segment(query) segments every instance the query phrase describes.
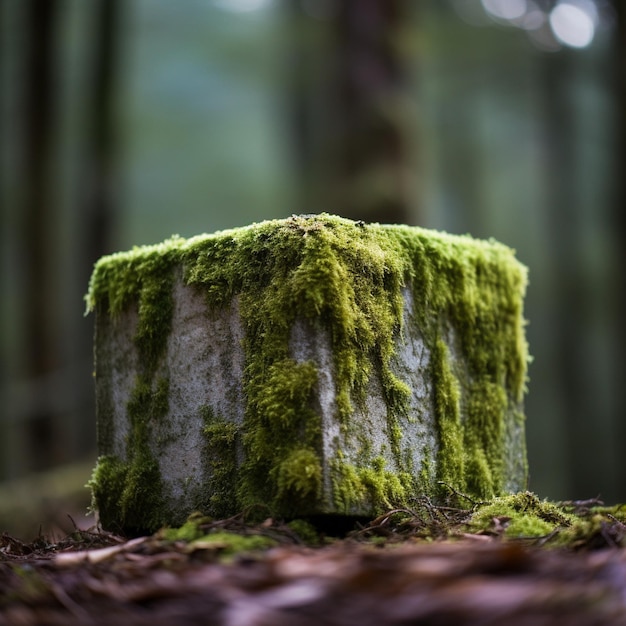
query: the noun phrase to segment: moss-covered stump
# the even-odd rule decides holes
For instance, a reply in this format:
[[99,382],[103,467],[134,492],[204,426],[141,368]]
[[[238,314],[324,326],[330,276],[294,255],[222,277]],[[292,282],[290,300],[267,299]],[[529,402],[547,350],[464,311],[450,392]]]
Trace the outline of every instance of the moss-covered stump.
[[271,221],[185,240],[177,236],[161,244],[104,257],[96,264],[87,298],[88,309],[96,314],[95,355],[99,460],[90,484],[103,527],[130,532],[152,531],[162,525],[180,525],[194,509],[221,517],[261,503],[273,514],[288,517],[315,515],[373,515],[391,506],[407,504],[418,494],[436,498],[453,490],[481,499],[525,488],[526,464],[522,400],[525,388],[527,355],[522,308],[527,273],[507,246],[410,227],[359,223],[324,214]]

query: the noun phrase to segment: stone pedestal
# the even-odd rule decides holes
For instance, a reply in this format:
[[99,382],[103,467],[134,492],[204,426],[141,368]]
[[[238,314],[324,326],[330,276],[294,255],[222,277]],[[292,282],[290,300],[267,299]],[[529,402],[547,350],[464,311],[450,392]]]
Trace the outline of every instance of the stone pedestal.
[[479,499],[524,488],[526,477],[523,409],[527,355],[521,308],[527,273],[506,246],[403,226],[366,225],[323,214],[278,220],[186,240],[179,238],[102,258],[95,267],[87,300],[96,317],[95,354],[99,460],[90,485],[104,528],[134,533],[182,523],[194,509],[219,517],[233,514],[253,505],[266,505],[269,515],[292,517],[315,515],[373,515],[422,495],[437,499],[455,490]]

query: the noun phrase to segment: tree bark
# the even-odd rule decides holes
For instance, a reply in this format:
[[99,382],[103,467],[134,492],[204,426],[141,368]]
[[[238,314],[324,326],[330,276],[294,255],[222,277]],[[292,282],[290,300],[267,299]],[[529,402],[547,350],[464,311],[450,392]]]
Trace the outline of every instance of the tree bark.
[[[118,144],[115,104],[120,55],[121,3],[117,0],[95,0],[93,4],[95,19],[91,53],[93,59],[89,74],[90,81],[86,104],[88,115],[82,173],[79,182],[79,200],[77,204],[76,224],[78,229],[75,246],[76,265],[79,269],[76,278],[76,299],[77,305],[86,291],[93,265],[101,256],[113,252],[118,210],[116,164]],[[74,415],[72,422],[72,443],[77,457],[89,450],[95,450],[95,401],[92,376],[93,323],[90,319],[69,329],[74,349],[71,359],[73,387],[82,393],[76,408],[85,415]]]
[[400,42],[401,31],[408,17],[408,5],[405,0],[338,0],[329,14],[317,20],[308,16],[294,3],[295,31],[302,37],[294,43],[293,74],[295,78],[292,96],[293,126],[297,160],[309,193],[305,206],[311,212],[330,211],[352,219],[393,223],[413,223],[419,220],[413,196],[413,166],[408,138],[411,128],[407,94],[408,84]]
[[398,36],[406,15],[405,0],[343,0],[340,4],[335,26],[336,69],[333,92],[335,117],[333,123],[338,143],[335,155],[335,180],[340,209],[347,218],[398,223],[410,221],[408,166],[407,130],[402,117],[402,97],[406,84],[403,62],[400,57]]
[[[24,289],[22,300],[24,374],[28,379],[41,380],[59,366],[55,315],[58,310],[56,286],[54,282],[55,212],[55,198],[52,167],[52,155],[56,107],[55,62],[55,29],[59,6],[57,0],[25,0],[25,81],[22,105],[23,115],[23,156],[20,185],[22,196],[19,227],[20,258]],[[43,401],[32,415],[27,416],[25,426],[26,442],[33,469],[40,469],[51,463],[55,453],[53,444],[54,417]]]
[[117,209],[115,199],[115,160],[117,149],[117,137],[115,120],[114,101],[119,52],[120,4],[118,0],[98,0],[95,7],[97,21],[94,46],[93,82],[88,107],[91,114],[88,136],[87,161],[84,178],[85,186],[84,201],[81,208],[85,244],[81,258],[87,272],[99,257],[112,251],[112,241]]
[[613,288],[615,313],[613,330],[615,334],[613,366],[614,376],[615,409],[616,459],[626,459],[626,391],[623,384],[626,379],[626,202],[626,178],[624,170],[626,163],[626,7],[621,0],[615,0],[614,5],[617,17],[617,23],[614,62],[614,83],[616,87],[616,116],[617,120],[615,154],[613,212],[612,221],[615,231],[615,248],[616,252],[615,269],[613,276]]

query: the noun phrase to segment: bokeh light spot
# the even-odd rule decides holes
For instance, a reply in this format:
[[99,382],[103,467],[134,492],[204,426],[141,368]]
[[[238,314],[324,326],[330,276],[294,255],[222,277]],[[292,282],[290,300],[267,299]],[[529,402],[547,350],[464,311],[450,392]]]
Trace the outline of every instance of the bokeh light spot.
[[272,2],[272,0],[215,0],[215,5],[221,9],[228,10],[237,13],[247,13],[267,8]]
[[575,48],[585,48],[592,42],[595,32],[595,26],[593,17],[581,7],[567,2],[560,2],[551,12],[549,18],[550,27],[556,38],[564,45]]
[[482,5],[487,12],[494,17],[505,20],[514,20],[523,16],[527,9],[527,4],[526,0],[482,0]]

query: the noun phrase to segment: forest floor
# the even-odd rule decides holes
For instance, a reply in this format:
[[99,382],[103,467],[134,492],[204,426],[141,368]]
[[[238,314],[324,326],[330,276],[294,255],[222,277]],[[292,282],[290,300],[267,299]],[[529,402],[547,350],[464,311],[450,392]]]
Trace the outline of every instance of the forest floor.
[[[489,506],[464,509],[436,506],[425,500],[413,509],[397,509],[335,538],[300,520],[287,524],[271,519],[252,522],[250,512],[219,522],[195,515],[181,529],[164,529],[152,535],[128,539],[99,529],[79,530],[55,541],[41,537],[29,544],[5,534],[0,537],[0,625],[24,626],[220,624],[234,626],[430,624],[533,626],[626,625],[626,507],[604,507],[596,500],[545,505],[528,493],[506,514],[495,516]],[[553,528],[538,535],[531,523],[533,515]]]

